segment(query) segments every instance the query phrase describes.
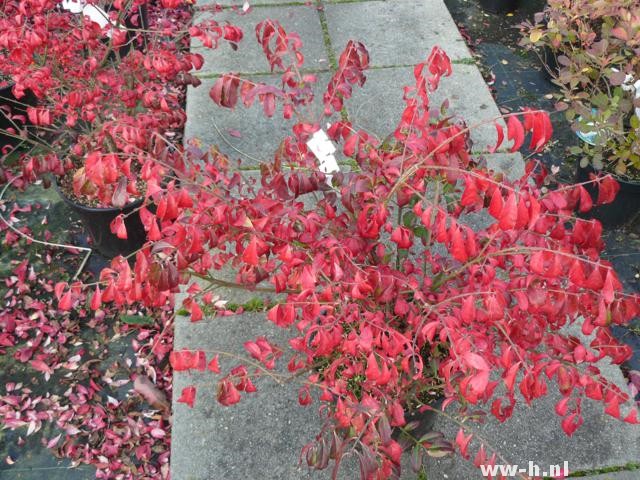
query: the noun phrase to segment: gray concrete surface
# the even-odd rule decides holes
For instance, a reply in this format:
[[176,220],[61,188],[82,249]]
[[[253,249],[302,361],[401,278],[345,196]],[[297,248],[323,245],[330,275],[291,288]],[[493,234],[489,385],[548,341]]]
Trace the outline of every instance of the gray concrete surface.
[[[256,7],[248,15],[240,15],[238,11],[228,9],[214,14],[206,13],[197,15],[195,22],[212,19],[222,24],[228,22],[241,28],[244,34],[244,38],[238,45],[238,49],[234,50],[226,42],[222,41],[219,48],[214,50],[200,48],[196,50],[204,56],[205,64],[200,73],[224,73],[228,72],[255,73],[270,72],[269,64],[265,57],[261,46],[256,42],[255,26],[266,18],[279,21],[287,33],[297,33],[303,44],[302,52],[305,59],[305,69],[320,70],[329,68],[329,57],[323,41],[323,35],[319,16],[314,5],[307,5],[300,3],[286,6],[274,6]],[[201,45],[200,40],[193,40],[192,44],[196,46]]]
[[469,58],[471,56],[450,15],[442,0],[402,0],[398,1],[378,0],[364,2],[325,4],[324,9],[326,13],[329,34],[335,50],[339,52],[344,48],[348,40],[353,39],[363,42],[369,51],[373,66],[412,65],[426,60],[433,45],[439,45],[446,49],[449,56],[453,59]]
[[[241,159],[243,167],[256,167],[261,163],[271,161],[281,142],[285,137],[290,135],[294,120],[283,120],[281,108],[278,107],[273,117],[267,118],[264,114],[262,105],[256,101],[251,107],[247,108],[239,102],[235,109],[218,108],[209,97],[209,91],[217,79],[205,77],[198,88],[189,88],[187,107],[187,121],[186,128],[187,138],[198,138],[206,145],[216,145],[233,160]],[[310,118],[320,119],[322,111],[321,96],[331,76],[329,72],[316,74],[318,81],[314,88],[314,94],[319,97],[309,111]],[[266,83],[270,85],[279,86],[280,77],[274,75],[246,76],[251,81]]]

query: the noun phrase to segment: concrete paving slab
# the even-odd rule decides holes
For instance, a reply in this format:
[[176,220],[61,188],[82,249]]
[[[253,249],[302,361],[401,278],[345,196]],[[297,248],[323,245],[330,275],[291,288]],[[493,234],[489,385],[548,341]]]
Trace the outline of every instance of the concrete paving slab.
[[[495,127],[491,120],[501,116],[483,79],[475,65],[454,64],[452,76],[442,78],[439,88],[431,97],[431,105],[438,106],[445,100],[449,101],[448,112],[464,119],[469,127],[480,124],[471,130],[471,138],[473,142],[472,151],[486,152],[488,146],[494,146],[497,138]],[[413,67],[397,67],[393,68],[374,69],[366,72],[367,80],[363,88],[354,88],[353,98],[346,103],[352,121],[356,126],[364,129],[382,139],[392,133],[404,109],[404,103],[402,99],[404,86],[414,85]]]
[[[490,415],[485,424],[476,426],[475,430],[499,452],[509,464],[527,466],[531,460],[542,469],[551,465],[561,465],[567,460],[570,472],[585,471],[611,466],[616,467],[640,462],[640,426],[629,425],[604,414],[602,404],[587,400],[583,401],[584,423],[571,438],[566,436],[560,426],[561,418],[555,414],[555,404],[561,397],[553,383],[549,383],[549,395],[533,402],[529,408],[521,397],[512,417],[502,425]],[[483,478],[480,471],[459,456],[428,460],[428,480],[451,479],[479,480]],[[615,365],[601,363],[599,367],[606,378],[624,388],[625,382],[619,367]],[[440,415],[436,420],[434,429],[442,431],[453,439],[459,428]],[[480,445],[473,440],[469,451],[474,455]]]
[[488,168],[495,171],[504,173],[508,179],[513,180],[521,178],[525,173],[525,166],[521,153],[515,152],[517,153],[500,153],[473,155],[477,158],[484,158]]
[[311,5],[297,4],[298,5],[256,8],[244,16],[233,10],[227,9],[212,15],[209,13],[197,15],[194,24],[209,19],[213,19],[220,23],[228,22],[243,29],[244,37],[235,52],[227,42],[221,42],[216,50],[200,48],[201,43],[198,39],[193,41],[194,50],[203,55],[205,62],[200,73],[225,73],[230,72],[253,73],[270,72],[270,68],[261,46],[256,42],[255,28],[258,23],[266,19],[271,19],[279,21],[287,33],[297,33],[303,43],[302,52],[305,58],[304,68],[315,70],[329,69],[328,54],[324,46],[323,35],[319,17],[315,4]]
[[437,45],[445,48],[452,59],[470,58],[471,56],[455,24],[442,0],[375,0],[366,2],[344,3],[326,3],[324,8],[333,48],[339,55],[349,40],[356,40],[364,43],[370,53],[372,66],[412,65],[426,60],[433,47]]
[[[210,372],[198,375],[176,372],[174,376],[174,417],[172,435],[172,478],[179,480],[240,480],[258,478],[262,480],[310,479],[323,477],[309,475],[306,468],[298,465],[300,449],[319,431],[321,424],[317,412],[318,404],[305,408],[299,407],[297,399],[298,385],[294,382],[282,386],[268,379],[256,382],[258,392],[244,397],[240,403],[230,407],[221,406],[216,400],[215,377]],[[264,312],[209,319],[192,325],[184,316],[176,319],[175,348],[212,349],[234,352],[243,352],[242,344],[261,334],[285,348],[289,334],[266,320]],[[181,390],[188,385],[196,385],[198,389],[195,409],[175,402]],[[226,369],[238,363],[221,357],[221,368]]]
[[[268,118],[264,115],[262,106],[257,102],[247,109],[240,103],[232,110],[217,106],[209,96],[209,91],[217,79],[207,78],[202,80],[202,84],[198,88],[189,87],[187,95],[187,122],[185,128],[185,139],[198,138],[206,145],[215,145],[232,159],[241,159],[243,166],[257,166],[261,163],[271,161],[282,140],[292,134],[291,130],[295,120],[284,120],[279,107],[272,118]],[[323,92],[330,77],[330,73],[320,73],[314,90],[317,97]],[[267,75],[268,76],[245,77],[251,80],[279,86],[279,76]],[[319,119],[322,112],[321,99],[316,97],[315,105],[309,114],[310,118]],[[240,137],[231,136],[230,131],[240,132]]]
[[[249,395],[233,407],[223,407],[216,402],[214,379],[211,373],[191,374],[176,371],[174,379],[175,399],[183,387],[194,384],[198,387],[197,406],[193,409],[174,402],[172,457],[172,479],[195,480],[260,478],[265,480],[326,479],[330,475],[328,471],[309,473],[297,464],[300,449],[321,427],[316,405],[304,409],[297,404],[297,386],[294,382],[281,386],[268,379],[258,382],[258,393]],[[590,402],[585,404],[585,425],[569,440],[559,428],[559,419],[554,412],[554,404],[560,396],[552,394],[528,407],[523,403],[517,408],[513,418],[503,425],[492,419],[477,428],[480,435],[491,442],[511,464],[527,465],[530,460],[541,466],[569,463],[570,471],[587,470],[609,466],[619,466],[640,460],[640,428],[626,425],[603,414],[601,407]],[[209,359],[216,351],[241,352],[243,342],[261,334],[284,348],[290,335],[266,321],[264,313],[248,313],[232,317],[212,318],[193,324],[183,317],[176,319],[175,348],[205,349]],[[457,457],[427,461],[428,479],[481,479],[482,475],[472,464]],[[458,428],[438,416],[434,429],[440,429],[453,438]],[[353,466],[346,465],[339,478],[349,479],[359,478]],[[611,378],[623,381],[619,369],[613,365],[602,369]],[[415,479],[406,458],[403,479]],[[222,359],[222,365],[227,368],[236,364],[235,360]],[[612,480],[630,480],[638,477],[610,476]]]

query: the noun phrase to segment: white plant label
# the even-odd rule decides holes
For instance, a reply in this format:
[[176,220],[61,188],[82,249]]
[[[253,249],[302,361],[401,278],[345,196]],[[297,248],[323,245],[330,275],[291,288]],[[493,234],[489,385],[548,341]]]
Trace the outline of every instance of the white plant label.
[[334,155],[336,151],[336,147],[329,138],[324,130],[322,129],[314,133],[312,137],[308,140],[307,145],[309,148],[319,161],[318,169],[327,176],[327,184],[331,185],[332,173],[339,172],[340,168]]
[[81,14],[89,19],[93,22],[98,24],[102,28],[104,28],[111,23],[112,27],[106,34],[109,39],[112,35],[112,31],[114,27],[109,20],[109,16],[104,10],[97,6],[93,5],[87,5],[84,0],[63,0],[61,3],[62,8],[75,14]]

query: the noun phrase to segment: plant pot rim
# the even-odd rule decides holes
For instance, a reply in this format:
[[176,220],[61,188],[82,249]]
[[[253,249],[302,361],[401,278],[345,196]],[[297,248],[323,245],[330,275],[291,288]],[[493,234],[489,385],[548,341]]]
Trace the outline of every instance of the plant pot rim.
[[139,198],[130,202],[122,207],[94,207],[86,205],[68,196],[60,187],[58,181],[58,177],[54,177],[54,181],[53,183],[58,194],[67,202],[71,204],[76,208],[89,212],[102,212],[106,213],[109,212],[118,213],[142,205],[144,198]]

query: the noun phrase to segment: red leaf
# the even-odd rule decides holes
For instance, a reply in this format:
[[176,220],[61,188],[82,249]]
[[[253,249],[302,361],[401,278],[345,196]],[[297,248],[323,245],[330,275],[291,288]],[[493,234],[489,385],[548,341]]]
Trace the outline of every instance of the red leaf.
[[450,251],[452,256],[457,260],[464,263],[468,260],[468,255],[466,249],[464,240],[460,229],[457,224],[453,224],[449,231],[451,246]]
[[586,282],[585,287],[596,291],[601,289],[604,283],[599,267],[595,267],[591,272],[588,277]]
[[503,126],[496,122],[495,125],[497,133],[497,141],[494,147],[490,149],[489,153],[493,153],[497,151],[498,149],[502,144],[504,140],[504,131]]
[[579,186],[580,200],[580,204],[579,211],[584,213],[590,210],[593,206],[593,202],[591,196],[583,186]]
[[516,224],[517,220],[518,211],[516,198],[515,193],[511,191],[503,208],[502,209],[499,220],[499,225],[502,230],[510,230],[514,228]]
[[470,323],[474,321],[476,317],[476,312],[475,301],[472,295],[467,295],[462,303],[461,314],[462,320],[466,323]]
[[42,125],[44,126],[51,125],[52,121],[51,116],[51,112],[47,109],[39,107],[27,107],[27,115],[31,123],[35,125]]
[[499,219],[502,213],[503,208],[504,204],[502,196],[499,188],[496,188],[493,193],[490,203],[488,211],[490,215],[492,215],[495,219]]
[[599,183],[599,187],[598,198],[597,203],[600,205],[610,203],[614,200],[620,188],[619,183],[610,175],[606,175]]
[[638,414],[638,410],[639,409],[635,408],[634,409],[630,411],[628,415],[624,418],[624,422],[632,424],[639,424],[640,422]]
[[193,350],[185,350],[178,351],[175,350],[171,352],[169,358],[172,368],[176,371],[184,371],[192,369],[196,369],[200,371],[204,371],[206,363],[206,357],[204,351],[200,350],[192,351]]
[[557,415],[562,416],[564,417],[567,413],[568,408],[568,404],[571,399],[571,397],[563,397],[561,400],[556,403],[555,410]]
[[126,240],[127,238],[127,232],[124,220],[123,214],[118,214],[113,220],[110,225],[111,231],[113,233],[115,233],[118,238]]
[[295,320],[295,307],[291,304],[280,304],[271,308],[268,313],[267,318],[275,324],[281,327],[287,327],[293,324]]
[[607,402],[607,406],[605,410],[605,413],[615,418],[620,419],[620,414],[619,401],[618,397],[614,396]]
[[518,151],[521,147],[524,141],[524,129],[522,124],[519,119],[515,116],[510,116],[507,124],[508,134],[508,139],[513,141],[514,143],[510,150],[512,153]]
[[460,450],[460,453],[463,458],[468,459],[468,447],[473,435],[471,433],[467,436],[464,435],[464,431],[461,427],[458,432],[455,440]]
[[413,243],[413,234],[408,228],[404,227],[397,227],[393,232],[391,236],[391,240],[397,244],[399,248],[404,249],[408,249]]
[[55,284],[54,291],[55,295],[58,300],[60,300],[63,294],[64,290],[68,287],[68,283],[66,282],[58,282]]
[[373,352],[371,352],[367,359],[367,366],[365,371],[366,379],[376,384],[379,378],[381,374],[377,361]]
[[215,355],[209,363],[207,369],[215,373],[220,373],[219,360],[219,355]]
[[465,189],[462,196],[460,200],[460,205],[465,206],[478,205],[482,201],[478,193],[476,185],[472,177],[465,177]]
[[234,108],[238,99],[238,91],[240,84],[240,80],[238,77],[228,74],[226,74],[219,78],[211,89],[209,94],[213,101],[220,106],[228,108]]
[[576,413],[572,413],[572,414],[564,418],[561,423],[562,428],[569,437],[583,424],[583,417]]
[[54,371],[51,367],[41,360],[32,360],[30,363],[31,367],[35,369],[36,370],[49,375],[53,373]]
[[553,132],[551,123],[548,114],[542,111],[533,111],[525,110],[524,116],[525,120],[525,130],[530,131],[531,133],[531,139],[529,149],[538,152],[546,145],[551,138]]
[[473,352],[466,352],[463,356],[465,363],[470,366],[477,370],[484,371],[489,371],[490,367],[486,360],[481,356]]
[[584,285],[585,281],[585,275],[584,270],[582,266],[582,260],[576,259],[573,263],[569,271],[569,278],[574,285],[580,286]]
[[225,406],[229,406],[239,402],[241,398],[240,394],[238,390],[229,379],[224,379],[219,383],[218,388],[217,399],[221,404]]
[[242,255],[242,260],[249,265],[253,265],[254,266],[258,265],[257,244],[256,236],[252,236],[249,242]]
[[298,399],[300,406],[304,406],[308,405],[312,403],[312,398],[310,394],[309,388],[310,387],[306,386],[300,388],[298,394]]
[[98,285],[97,285],[91,300],[90,307],[94,311],[99,309],[101,305],[102,301],[102,296],[101,291]]
[[191,303],[190,310],[191,315],[190,317],[190,321],[193,322],[197,322],[203,319],[203,313],[198,303],[194,301],[194,302]]
[[605,277],[604,282],[602,289],[602,295],[604,299],[607,304],[611,304],[615,298],[614,289],[614,278],[611,269],[608,269]]
[[617,38],[621,40],[626,41],[630,38],[626,29],[620,26],[611,29],[610,33]]
[[196,393],[196,389],[193,385],[183,388],[180,396],[177,401],[177,402],[181,403],[185,403],[187,405],[191,408],[193,408],[195,401]]
[[58,306],[60,310],[66,311],[71,309],[72,305],[72,299],[71,292],[69,289],[62,297],[59,302]]

